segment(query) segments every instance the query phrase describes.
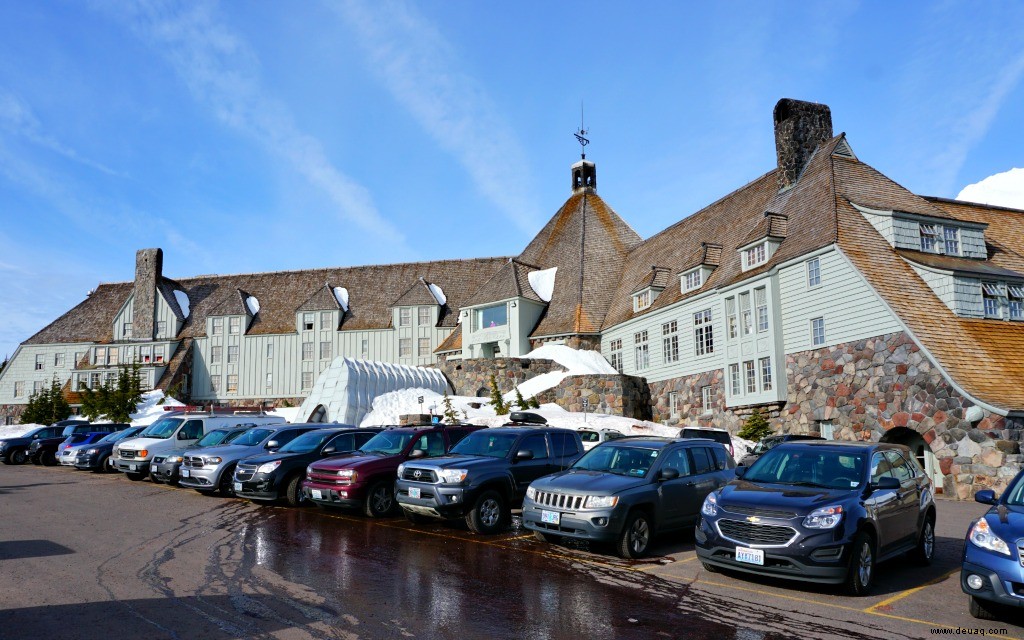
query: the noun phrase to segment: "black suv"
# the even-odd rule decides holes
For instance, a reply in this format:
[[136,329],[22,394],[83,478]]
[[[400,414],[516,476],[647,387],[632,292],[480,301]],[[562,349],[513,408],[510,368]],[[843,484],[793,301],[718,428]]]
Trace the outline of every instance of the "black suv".
[[11,437],[0,440],[0,459],[4,464],[19,465],[28,461],[28,449],[35,440],[54,438],[60,436],[64,428],[61,424],[44,427],[38,427],[18,437]]
[[525,425],[485,429],[471,433],[452,448],[450,454],[427,460],[408,461],[398,466],[398,478],[395,485],[397,501],[410,521],[417,522],[426,517],[449,519],[463,518],[474,533],[495,534],[510,524],[511,509],[520,506],[530,483],[539,478],[569,467],[584,450],[578,432],[567,429]]
[[753,448],[747,447],[746,453],[739,462],[739,466],[749,466],[762,455],[774,447],[785,442],[802,441],[822,441],[826,439],[816,436],[797,434],[783,434],[765,437],[755,444]]
[[899,444],[828,442],[787,443],[776,446],[749,467],[738,467],[735,480],[706,497],[695,536],[697,554],[708,571],[726,568],[745,572],[822,583],[844,584],[852,595],[866,595],[870,589],[877,563],[909,551],[922,565],[930,562],[934,553],[936,513],[931,482],[907,448]]
[[87,422],[77,421],[64,427],[59,436],[35,439],[29,447],[28,452],[28,457],[33,464],[48,466],[56,465],[58,461],[55,455],[60,444],[67,440],[69,436],[77,434],[100,433],[111,433],[128,428],[128,424],[91,424]]
[[643,436],[633,436],[606,442],[590,450],[569,469],[537,480],[528,487],[523,507],[523,525],[542,541],[552,541],[564,537],[614,543],[616,552],[624,558],[636,558],[645,555],[654,536],[667,531],[693,527],[700,516],[701,505],[709,492],[720,488],[733,479],[735,463],[721,444],[705,439],[679,439]]

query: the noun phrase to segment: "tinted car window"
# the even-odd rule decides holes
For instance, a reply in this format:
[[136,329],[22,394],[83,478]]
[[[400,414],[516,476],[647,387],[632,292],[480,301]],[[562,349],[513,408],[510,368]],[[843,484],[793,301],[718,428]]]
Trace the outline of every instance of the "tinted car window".
[[553,456],[557,457],[572,456],[579,453],[579,449],[575,439],[572,434],[568,433],[554,433],[550,434],[551,439]]
[[450,450],[452,454],[475,455],[502,458],[508,455],[509,451],[517,439],[517,435],[513,433],[497,433],[491,429],[484,429],[470,434]]
[[593,431],[579,431],[579,434],[583,442],[588,443],[595,442],[593,443],[599,442],[600,438],[599,434]]
[[201,420],[189,420],[184,425],[179,433],[179,439],[194,439],[199,438],[202,434],[203,428],[203,424]]
[[638,447],[618,446],[598,446],[588,452],[575,463],[572,468],[577,469],[605,472],[632,477],[645,477],[659,454],[658,450]]
[[666,458],[663,469],[676,469],[681,477],[691,475],[691,468],[690,461],[685,448],[680,448],[669,453]]
[[907,462],[902,456],[900,452],[893,450],[889,450],[884,453],[891,466],[891,470],[894,476],[902,482],[912,479],[914,474]]
[[355,434],[355,449],[360,447],[371,439],[377,433],[373,432],[363,433]]
[[708,455],[707,449],[703,447],[692,447],[689,449],[694,465],[694,472],[696,475],[707,473],[711,470],[711,462]]
[[533,459],[543,459],[548,457],[546,440],[544,435],[538,434],[526,436],[520,444],[517,451],[528,450],[533,453]]
[[778,447],[769,451],[751,465],[743,479],[747,481],[849,489],[860,485],[866,457],[863,453],[852,453],[833,451],[808,451],[804,449]]
[[714,447],[710,449],[713,457],[714,467],[718,470],[723,470],[729,467],[728,466],[726,456],[727,455],[724,449],[720,447]]
[[440,432],[429,432],[421,436],[414,445],[413,450],[420,450],[424,451],[427,457],[439,456],[445,454],[445,448],[443,436]]
[[731,439],[729,433],[724,431],[717,431],[705,429],[693,428],[684,428],[679,437],[686,438],[707,438],[723,444],[731,444]]
[[252,446],[258,444],[268,437],[272,432],[272,430],[266,429],[253,428],[248,430],[237,438],[232,444],[246,446]]
[[465,438],[468,434],[473,432],[471,430],[463,428],[448,428],[446,429],[449,441],[449,446],[453,446],[460,441]]
[[891,464],[880,451],[874,454],[873,453],[871,460],[871,482],[877,482],[883,477],[893,477],[891,471]]
[[273,439],[277,441],[279,446],[281,446],[290,442],[300,435],[306,432],[298,430],[288,430],[279,432],[273,436]]

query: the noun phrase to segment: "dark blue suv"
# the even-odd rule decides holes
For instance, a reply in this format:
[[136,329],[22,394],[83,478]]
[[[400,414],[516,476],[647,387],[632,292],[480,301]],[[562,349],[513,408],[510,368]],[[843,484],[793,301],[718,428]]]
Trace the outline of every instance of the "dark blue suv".
[[991,489],[979,491],[975,496],[976,502],[993,505],[983,516],[971,525],[965,542],[961,576],[961,589],[970,596],[969,609],[972,616],[981,619],[994,619],[1001,609],[1024,608],[1024,470],[1012,481],[999,500]]

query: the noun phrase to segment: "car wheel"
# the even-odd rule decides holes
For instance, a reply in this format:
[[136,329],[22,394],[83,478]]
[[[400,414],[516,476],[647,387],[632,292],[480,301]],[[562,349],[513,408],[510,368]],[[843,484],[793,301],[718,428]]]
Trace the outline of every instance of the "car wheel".
[[850,564],[845,584],[847,592],[855,596],[864,596],[869,593],[874,576],[875,566],[875,552],[872,538],[866,533],[862,532],[857,535],[851,548]]
[[640,510],[629,516],[616,544],[616,552],[621,558],[632,559],[639,558],[646,554],[650,544],[653,532],[649,516]]
[[40,463],[44,466],[55,466],[57,462],[55,454],[53,452],[45,451],[40,456]]
[[934,531],[935,517],[929,514],[926,518],[919,537],[917,545],[910,555],[913,560],[918,564],[923,565],[927,565],[931,564],[934,554],[935,544],[935,535]]
[[232,484],[235,467],[233,464],[223,470],[217,491],[222,497],[230,497],[234,495],[233,486]]
[[981,600],[973,596],[969,596],[969,611],[972,616],[977,619],[988,620],[995,620],[996,616],[990,603]]
[[428,521],[428,517],[409,511],[403,509],[404,516],[409,523],[414,524],[422,524]]
[[27,454],[24,449],[19,449],[12,452],[8,457],[11,464],[18,465],[24,464],[27,460]]
[[99,461],[95,469],[91,469],[95,473],[106,473],[108,470],[109,456],[103,456]]
[[504,499],[501,494],[492,490],[481,494],[476,501],[472,509],[465,517],[467,525],[473,533],[488,535],[495,534],[504,529],[510,515]]
[[702,565],[705,571],[709,573],[718,573],[719,571],[718,567],[707,562],[702,561]]
[[286,486],[285,495],[285,499],[288,505],[295,507],[304,506],[308,504],[305,494],[302,488],[303,475],[300,473],[291,478]]
[[145,474],[136,472],[126,472],[125,475],[129,480],[134,481],[140,481],[145,478]]
[[396,506],[392,483],[385,481],[381,481],[376,483],[369,489],[366,500],[364,501],[363,510],[366,516],[374,518],[382,517],[390,515],[394,510]]

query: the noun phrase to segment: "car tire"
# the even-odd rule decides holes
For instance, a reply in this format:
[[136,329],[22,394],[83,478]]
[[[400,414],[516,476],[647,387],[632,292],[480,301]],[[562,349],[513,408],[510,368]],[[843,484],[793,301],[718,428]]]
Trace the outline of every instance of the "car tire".
[[649,515],[642,511],[635,511],[629,515],[616,543],[615,550],[620,557],[627,559],[636,559],[644,556],[649,548],[653,534],[652,522]]
[[422,524],[427,522],[428,518],[419,514],[408,511],[403,509],[404,516],[409,523],[414,524]]
[[44,466],[54,466],[58,464],[55,454],[53,452],[45,451],[40,456],[40,464]]
[[98,462],[96,468],[91,470],[95,473],[107,473],[108,469],[109,456],[103,456]]
[[393,483],[385,481],[379,481],[370,487],[363,505],[364,514],[368,517],[375,518],[385,517],[393,514],[397,504],[394,494]]
[[979,599],[973,596],[969,596],[969,612],[974,618],[984,620],[995,620],[997,617],[993,609],[993,605],[985,601]]
[[465,519],[467,525],[472,532],[484,535],[492,535],[498,533],[504,529],[510,517],[504,497],[498,491],[490,490],[484,492],[478,497],[471,510],[466,514]]
[[9,454],[8,459],[10,462],[10,464],[16,465],[20,465],[25,464],[28,458],[26,451],[23,449],[17,449]]
[[134,481],[140,481],[145,478],[145,474],[137,472],[126,472],[125,475],[129,480]]
[[286,503],[290,506],[295,507],[305,506],[309,503],[305,496],[302,486],[303,475],[300,473],[293,476],[286,485],[284,498]]
[[704,570],[709,573],[719,573],[719,568],[707,562],[702,561],[702,565]]
[[919,537],[917,545],[910,555],[911,559],[918,565],[925,566],[930,565],[934,556],[935,544],[935,516],[929,512],[926,518]]
[[232,485],[235,466],[236,465],[232,464],[223,470],[216,492],[223,497],[230,497],[234,496],[233,485]]
[[870,592],[873,581],[876,566],[874,541],[870,535],[864,532],[859,532],[851,546],[850,562],[845,585],[846,591],[851,595],[859,597],[866,596]]

